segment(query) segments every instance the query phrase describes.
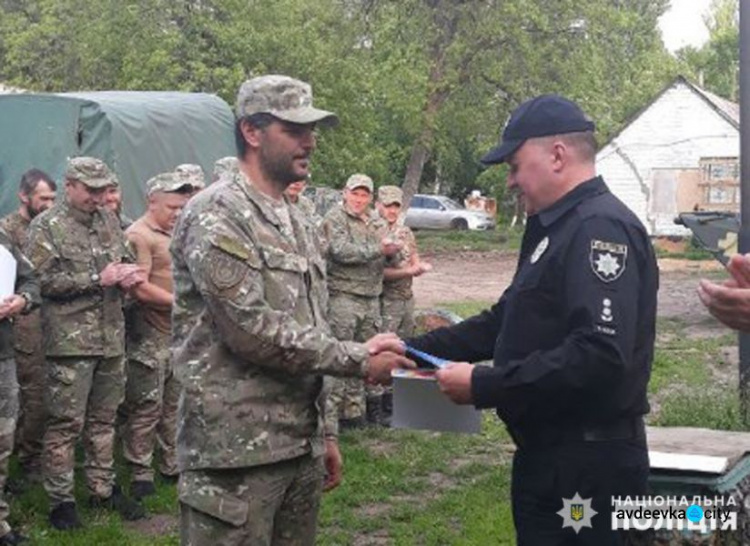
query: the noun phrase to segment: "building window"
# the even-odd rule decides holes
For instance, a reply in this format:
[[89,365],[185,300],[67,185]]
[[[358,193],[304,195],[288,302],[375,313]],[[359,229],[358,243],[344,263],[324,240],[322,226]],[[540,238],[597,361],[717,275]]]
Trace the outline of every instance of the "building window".
[[735,181],[739,179],[739,163],[738,158],[701,158],[701,162],[702,173],[704,182],[709,182],[722,180],[727,181]]
[[709,186],[707,189],[707,195],[706,202],[709,204],[731,204],[736,202],[736,188],[731,187]]

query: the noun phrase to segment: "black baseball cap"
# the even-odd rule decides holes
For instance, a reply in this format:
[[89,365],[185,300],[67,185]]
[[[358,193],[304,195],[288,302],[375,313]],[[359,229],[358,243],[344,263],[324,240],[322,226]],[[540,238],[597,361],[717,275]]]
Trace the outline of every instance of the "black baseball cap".
[[504,128],[500,144],[491,150],[481,158],[481,162],[487,165],[502,163],[516,151],[527,139],[552,135],[578,132],[591,131],[595,130],[595,124],[588,118],[577,104],[561,96],[553,94],[546,94],[529,100],[521,104],[511,115]]

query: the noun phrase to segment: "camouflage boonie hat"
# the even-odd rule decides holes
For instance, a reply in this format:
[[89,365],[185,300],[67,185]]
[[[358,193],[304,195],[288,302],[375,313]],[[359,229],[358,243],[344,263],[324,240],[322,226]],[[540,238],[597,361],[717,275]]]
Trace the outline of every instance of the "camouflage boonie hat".
[[147,181],[146,185],[147,189],[147,195],[150,196],[157,192],[164,192],[166,193],[175,192],[186,186],[193,187],[186,179],[173,172],[169,173],[162,173],[153,177]]
[[334,113],[312,107],[312,90],[309,84],[287,76],[279,75],[267,75],[245,81],[240,87],[237,98],[236,115],[239,118],[257,113],[268,113],[282,120],[299,124],[306,124],[319,123],[330,125],[338,124],[338,118]]
[[212,177],[212,182],[216,182],[221,177],[228,173],[235,173],[238,169],[238,159],[233,156],[226,156],[216,161],[214,165]]
[[353,190],[359,188],[363,188],[367,189],[371,193],[373,193],[374,187],[372,179],[368,176],[363,174],[354,174],[350,176],[345,185],[345,189]]
[[203,170],[198,164],[181,164],[176,167],[174,173],[186,183],[199,190],[205,188],[205,175]]
[[94,189],[99,189],[114,185],[118,185],[119,181],[115,175],[102,160],[91,157],[77,157],[68,159],[65,178],[69,180],[73,180],[81,182],[88,187]]
[[378,201],[385,205],[390,205],[396,203],[401,205],[403,200],[403,194],[402,189],[398,187],[393,185],[387,185],[381,186],[378,190]]

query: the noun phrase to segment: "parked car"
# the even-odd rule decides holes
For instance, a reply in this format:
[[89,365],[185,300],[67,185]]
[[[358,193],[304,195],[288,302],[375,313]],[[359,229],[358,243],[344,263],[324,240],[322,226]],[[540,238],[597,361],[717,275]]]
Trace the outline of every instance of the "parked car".
[[405,217],[405,224],[413,229],[429,229],[486,230],[495,228],[495,218],[486,213],[479,211],[470,211],[454,200],[445,196],[416,194],[412,199]]

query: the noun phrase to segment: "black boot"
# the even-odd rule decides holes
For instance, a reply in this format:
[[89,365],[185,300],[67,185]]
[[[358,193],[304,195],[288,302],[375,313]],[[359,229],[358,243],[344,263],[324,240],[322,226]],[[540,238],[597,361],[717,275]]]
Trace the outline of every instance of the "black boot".
[[390,428],[392,419],[393,409],[393,396],[392,392],[386,392],[382,395],[381,402],[381,418],[382,416],[381,424],[385,427]]
[[112,493],[109,497],[104,498],[93,496],[89,499],[90,506],[95,509],[104,509],[118,512],[124,520],[131,521],[137,520],[146,517],[145,509],[138,503],[126,497],[118,486],[113,486]]
[[382,419],[382,397],[379,395],[368,395],[366,398],[366,421],[369,426],[380,426]]
[[29,540],[24,536],[12,530],[0,538],[0,546],[15,546],[23,543]]
[[49,516],[49,521],[54,528],[60,530],[67,530],[80,528],[82,525],[78,516],[75,502],[64,502],[54,507]]
[[154,495],[156,491],[153,481],[143,480],[136,480],[131,483],[130,490],[131,496],[136,502],[140,502],[144,498],[148,496]]

